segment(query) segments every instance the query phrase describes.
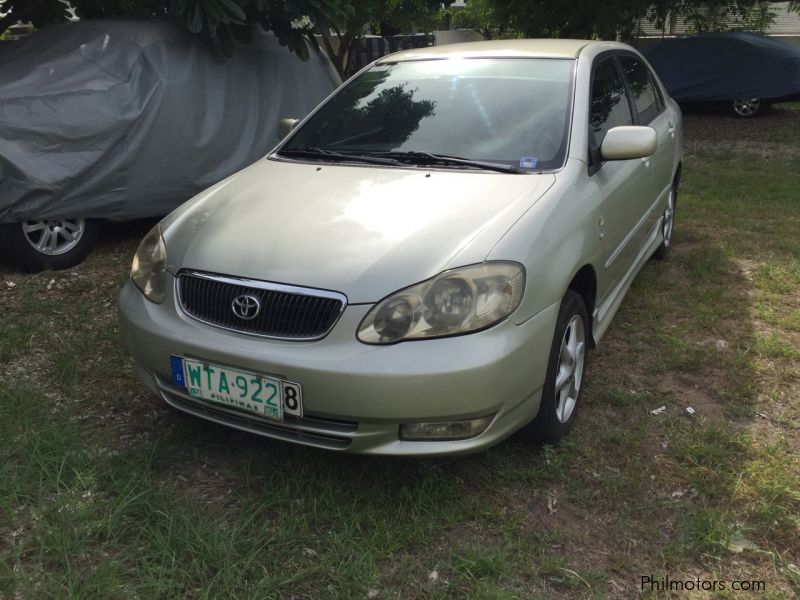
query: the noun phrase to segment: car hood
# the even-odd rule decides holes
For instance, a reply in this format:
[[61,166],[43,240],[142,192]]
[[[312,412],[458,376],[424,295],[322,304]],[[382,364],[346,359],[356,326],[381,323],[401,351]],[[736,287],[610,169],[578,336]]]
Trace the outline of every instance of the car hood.
[[556,181],[553,174],[510,175],[496,172],[294,163],[275,160],[262,160],[195,197],[163,221],[169,271],[175,274],[182,268],[343,292],[351,304],[375,302],[390,293],[433,276],[445,269],[481,262],[512,225]]

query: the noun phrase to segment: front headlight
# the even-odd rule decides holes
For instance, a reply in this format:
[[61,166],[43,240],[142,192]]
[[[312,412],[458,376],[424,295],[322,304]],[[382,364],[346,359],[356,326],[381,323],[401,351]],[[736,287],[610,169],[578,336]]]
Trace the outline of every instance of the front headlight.
[[372,344],[389,344],[404,340],[422,339],[456,335],[480,330],[490,327],[511,314],[520,304],[525,288],[525,268],[518,263],[497,261],[485,263],[446,271],[433,278],[392,294],[374,306],[359,325],[358,340]]
[[159,304],[164,301],[166,289],[166,252],[160,226],[156,225],[148,233],[140,244],[134,256],[131,271],[131,278],[134,283],[142,292],[147,299]]

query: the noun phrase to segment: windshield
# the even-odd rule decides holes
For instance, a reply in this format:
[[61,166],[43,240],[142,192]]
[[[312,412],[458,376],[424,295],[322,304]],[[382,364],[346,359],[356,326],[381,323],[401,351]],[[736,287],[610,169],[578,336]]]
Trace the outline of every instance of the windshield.
[[377,64],[347,84],[298,131],[277,153],[311,148],[337,154],[360,155],[387,153],[423,152],[494,163],[535,171],[561,168],[565,158],[571,108],[573,61],[561,59],[518,59],[447,59]]

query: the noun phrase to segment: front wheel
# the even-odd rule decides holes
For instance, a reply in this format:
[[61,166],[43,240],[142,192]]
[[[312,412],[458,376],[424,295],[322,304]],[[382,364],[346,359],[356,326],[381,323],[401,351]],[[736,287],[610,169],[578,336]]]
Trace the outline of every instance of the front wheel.
[[539,411],[536,417],[528,427],[529,434],[538,442],[554,443],[564,437],[574,424],[579,404],[588,349],[587,336],[589,330],[587,309],[581,296],[570,289],[562,299],[557,319]]
[[70,219],[30,220],[12,224],[0,225],[0,260],[9,266],[24,272],[33,273],[49,268],[59,270],[74,266],[83,261],[95,243],[99,229],[98,220],[74,218]]

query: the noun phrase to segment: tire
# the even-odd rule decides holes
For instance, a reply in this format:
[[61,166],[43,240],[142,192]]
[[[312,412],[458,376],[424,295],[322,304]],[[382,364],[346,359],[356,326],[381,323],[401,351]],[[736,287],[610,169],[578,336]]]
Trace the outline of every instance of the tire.
[[730,107],[733,115],[739,118],[753,118],[762,116],[768,113],[771,107],[771,103],[765,100],[758,98],[751,98],[749,99],[738,99],[731,102]]
[[653,254],[653,257],[660,261],[665,259],[672,245],[672,238],[674,230],[674,226],[678,194],[678,182],[677,178],[672,187],[668,200],[668,204],[664,211],[662,226],[662,233],[663,239],[660,245]]
[[[555,443],[565,436],[574,424],[579,406],[588,348],[587,337],[589,330],[589,321],[586,307],[581,295],[569,289],[561,302],[557,319],[539,411],[536,417],[527,427],[527,434],[536,442]],[[574,341],[574,351],[569,353],[569,347]]]
[[0,261],[13,268],[26,273],[34,273],[49,268],[56,270],[69,268],[82,262],[96,242],[100,227],[100,221],[91,219],[59,219],[54,220],[31,220],[22,222],[0,225]]

